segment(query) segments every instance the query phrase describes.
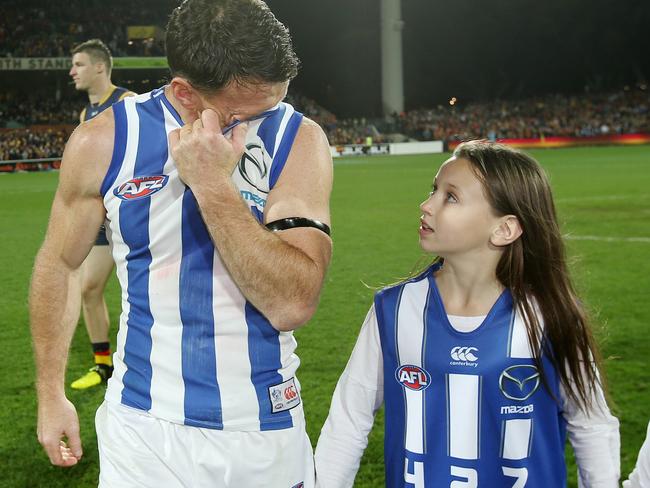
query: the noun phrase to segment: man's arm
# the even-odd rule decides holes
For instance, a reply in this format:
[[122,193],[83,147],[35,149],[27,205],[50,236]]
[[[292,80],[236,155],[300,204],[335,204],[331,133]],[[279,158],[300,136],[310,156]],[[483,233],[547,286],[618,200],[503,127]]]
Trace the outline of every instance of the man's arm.
[[[69,139],[62,161],[59,184],[53,203],[46,238],[36,258],[30,290],[30,320],[37,374],[38,418],[38,437],[53,464],[61,466],[70,466],[76,464],[82,453],[78,421],[75,409],[65,396],[64,377],[69,345],[76,326],[80,296],[76,271],[92,247],[98,230],[105,216],[99,189],[112,152],[113,117],[111,113],[79,126]],[[69,448],[62,442],[63,436],[68,438]]]
[[[316,310],[322,285],[331,254],[331,240],[325,233],[313,228],[295,228],[272,233],[255,220],[231,179],[231,174],[243,151],[245,128],[240,125],[234,129],[231,142],[222,136],[216,114],[210,110],[205,110],[197,121],[170,135],[172,154],[177,164],[182,179],[193,191],[210,234],[229,272],[246,298],[265,315],[276,329],[283,331],[292,330],[306,323]],[[318,125],[309,120],[303,120],[280,178],[268,198],[265,209],[265,222],[290,217],[306,217],[329,224],[329,200],[332,184],[332,162],[326,137]]]

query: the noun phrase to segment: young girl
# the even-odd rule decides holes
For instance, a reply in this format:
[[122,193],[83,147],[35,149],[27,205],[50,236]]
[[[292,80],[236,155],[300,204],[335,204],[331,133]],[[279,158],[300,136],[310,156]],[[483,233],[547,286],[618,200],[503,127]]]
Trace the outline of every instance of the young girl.
[[474,141],[461,144],[436,175],[431,193],[421,205],[420,244],[424,251],[438,256],[432,266],[418,276],[377,293],[345,371],[340,378],[316,451],[317,486],[324,488],[352,486],[377,409],[385,402],[385,474],[387,487],[432,488],[559,488],[567,486],[564,453],[566,431],[574,450],[582,486],[589,488],[617,488],[619,475],[619,423],[608,411],[599,379],[596,347],[583,309],[569,279],[563,243],[547,178],[538,163],[523,153],[499,144]]

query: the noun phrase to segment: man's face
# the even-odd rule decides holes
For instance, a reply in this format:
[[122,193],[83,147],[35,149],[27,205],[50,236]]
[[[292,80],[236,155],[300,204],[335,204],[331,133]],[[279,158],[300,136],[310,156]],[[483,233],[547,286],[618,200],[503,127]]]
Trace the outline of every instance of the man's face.
[[214,95],[200,97],[203,105],[202,109],[213,109],[219,117],[222,128],[228,126],[236,121],[246,121],[274,107],[286,97],[289,81],[285,82],[257,84],[239,84],[235,82],[231,83]]
[[95,79],[98,75],[98,63],[93,63],[89,55],[84,52],[75,53],[72,59],[72,65],[69,74],[72,78],[77,90],[87,91],[92,85]]

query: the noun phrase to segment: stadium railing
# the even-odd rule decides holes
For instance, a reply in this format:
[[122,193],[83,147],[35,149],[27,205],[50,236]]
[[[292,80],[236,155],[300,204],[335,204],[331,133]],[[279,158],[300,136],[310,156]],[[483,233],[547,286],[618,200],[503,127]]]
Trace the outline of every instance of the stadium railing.
[[35,168],[39,170],[51,169],[49,170],[59,169],[62,157],[56,157],[54,158],[22,159],[10,160],[0,160],[0,173],[4,173],[22,171],[27,171],[41,164],[46,164],[50,166],[49,168]]

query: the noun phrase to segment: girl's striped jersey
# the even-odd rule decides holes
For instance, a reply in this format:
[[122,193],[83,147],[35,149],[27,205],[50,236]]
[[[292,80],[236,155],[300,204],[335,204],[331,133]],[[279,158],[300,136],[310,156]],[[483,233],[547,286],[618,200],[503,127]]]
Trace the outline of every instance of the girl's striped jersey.
[[[113,106],[115,125],[114,154],[101,189],[107,213],[107,230],[122,290],[122,311],[114,360],[115,370],[107,389],[106,400],[150,412],[153,416],[173,422],[208,428],[247,431],[283,429],[293,426],[293,417],[303,415],[298,382],[294,376],[300,360],[294,353],[296,343],[291,332],[278,332],[243,296],[225,268],[205,226],[192,192],[180,179],[168,145],[168,133],[184,124],[161,88],[149,93],[127,98]],[[256,219],[262,223],[267,195],[280,176],[303,116],[286,103],[281,103],[249,123],[245,154],[231,176]]]
[[528,340],[525,325],[519,312],[514,309],[510,292],[505,290],[478,327],[470,332],[460,332],[451,324],[435,282],[434,274],[441,264],[436,264],[416,278],[378,292],[348,364],[337,385],[331,408],[316,449],[317,480],[320,488],[351,487],[377,410],[385,404],[384,451],[386,486],[410,488],[558,488],[566,486],[567,476],[564,455],[567,428],[574,448],[584,486],[615,488],[618,477],[618,422],[608,411],[600,390],[594,393],[596,408],[586,416],[566,398],[553,366],[544,356],[542,361],[549,389],[543,386]]
[[428,272],[418,279],[380,292],[374,300],[381,341],[384,371],[384,397],[387,419],[385,441],[386,478],[388,486],[444,487],[562,487],[567,483],[564,458],[565,424],[559,404],[552,398],[559,398],[559,384],[553,367],[544,359],[544,367],[550,392],[543,387],[528,341],[524,324],[514,310],[509,292],[504,291],[479,327],[470,333],[457,332],[449,322],[432,273]]

